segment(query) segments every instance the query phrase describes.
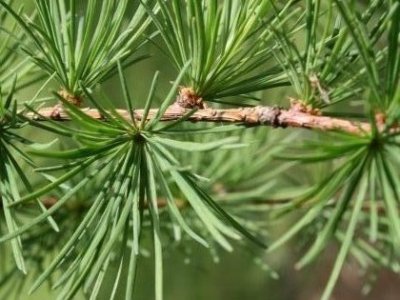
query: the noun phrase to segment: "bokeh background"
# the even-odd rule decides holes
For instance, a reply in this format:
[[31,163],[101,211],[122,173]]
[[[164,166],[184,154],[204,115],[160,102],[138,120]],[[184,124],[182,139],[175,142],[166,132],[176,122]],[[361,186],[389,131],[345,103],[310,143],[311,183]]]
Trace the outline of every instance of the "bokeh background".
[[[209,252],[198,245],[192,243],[190,256],[174,248],[166,252],[164,273],[165,287],[165,300],[216,300],[225,299],[236,300],[249,299],[260,300],[264,299],[279,300],[291,299],[296,300],[306,300],[319,299],[330,273],[337,251],[334,245],[311,267],[298,271],[294,268],[299,251],[296,241],[292,241],[277,253],[267,256],[258,249],[240,246],[236,247],[233,253],[220,252],[220,262],[215,262]],[[400,298],[400,282],[397,276],[387,271],[374,270],[373,275],[360,273],[356,263],[351,261],[344,267],[332,299],[348,300],[363,299],[370,300],[377,299],[388,300]],[[128,68],[125,72],[132,95],[137,101],[137,108],[142,106],[155,71],[159,70],[161,74],[156,96],[161,101],[177,74],[166,57],[150,43],[143,47],[138,55],[151,53],[150,58]],[[154,269],[152,257],[141,260],[139,268],[136,299],[153,299]],[[28,297],[24,291],[21,297],[15,296],[13,292],[22,289],[26,291],[29,287],[29,281],[24,287],[15,286],[3,299],[43,300],[56,298],[46,285],[34,294]],[[262,93],[262,104],[271,105],[286,105],[290,88],[278,88]],[[105,82],[102,88],[109,98],[119,106],[123,104],[120,83],[116,77]],[[43,82],[38,83],[19,92],[18,101],[29,100]],[[271,238],[278,235],[289,224],[279,223],[280,228],[273,228],[270,233]],[[25,12],[32,10],[32,0],[20,0],[25,6]],[[269,269],[265,269],[264,262],[279,274],[279,278],[273,278]],[[45,96],[58,87],[51,84],[42,92]],[[278,130],[274,133],[269,129],[264,129],[270,133],[285,136],[289,131]],[[111,287],[114,278],[110,277],[107,281]],[[11,259],[13,257],[0,257],[0,261]],[[75,299],[85,299],[83,295],[78,295]]]

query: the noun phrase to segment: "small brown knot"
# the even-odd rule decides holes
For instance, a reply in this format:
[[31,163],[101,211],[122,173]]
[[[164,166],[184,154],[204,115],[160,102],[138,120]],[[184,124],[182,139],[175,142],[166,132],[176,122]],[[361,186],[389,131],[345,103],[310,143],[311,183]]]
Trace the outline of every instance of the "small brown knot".
[[54,206],[58,201],[59,200],[55,197],[54,196],[50,196],[50,197],[45,198],[42,200],[42,204],[48,209]]
[[193,108],[203,109],[207,108],[206,104],[203,101],[202,97],[199,97],[193,89],[194,88],[188,87],[181,87],[179,93],[178,98],[177,96],[176,102],[179,106],[188,109],[195,109]]
[[322,114],[320,110],[320,109],[312,107],[310,104],[308,104],[301,100],[293,98],[289,98],[290,102],[290,110],[294,112],[299,112],[308,114],[316,116],[320,116]]
[[260,107],[256,107],[258,116],[258,120],[260,124],[269,124],[274,127],[285,127],[284,124],[281,124],[279,117],[281,113],[281,108],[277,106],[273,106],[275,107],[266,107],[268,108]]
[[377,126],[381,128],[383,128],[385,126],[387,117],[385,113],[381,112],[376,112],[375,115],[375,121]]
[[78,107],[81,107],[83,100],[81,96],[71,94],[71,93],[64,89],[61,89],[58,93],[60,96],[68,102]]

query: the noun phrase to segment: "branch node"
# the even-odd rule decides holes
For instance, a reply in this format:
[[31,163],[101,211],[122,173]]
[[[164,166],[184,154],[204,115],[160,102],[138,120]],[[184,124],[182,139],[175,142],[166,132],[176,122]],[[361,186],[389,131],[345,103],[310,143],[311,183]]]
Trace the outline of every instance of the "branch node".
[[193,88],[189,87],[181,87],[175,103],[181,107],[187,109],[196,109],[194,108],[201,109],[205,109],[208,107],[207,106],[203,101],[202,97],[199,97],[196,93]]
[[50,114],[50,118],[53,120],[61,121],[62,120],[62,116],[61,115],[63,111],[64,110],[62,105],[59,103],[52,108],[52,110]]
[[379,128],[383,128],[385,126],[387,117],[385,113],[381,112],[376,112],[375,115],[375,120],[376,124]]
[[279,117],[281,113],[281,108],[277,106],[272,106],[274,107],[255,107],[258,111],[258,119],[261,124],[266,125],[270,125],[275,128],[278,127],[286,127],[286,124],[284,124],[280,121]]
[[67,91],[68,90],[62,89],[57,93],[68,102],[78,107],[81,107],[83,102],[83,98],[82,97],[78,95],[74,95]]
[[290,109],[291,111],[304,113],[315,116],[321,116],[322,114],[320,109],[313,107],[312,106],[312,105],[306,103],[305,101],[289,97],[290,103]]

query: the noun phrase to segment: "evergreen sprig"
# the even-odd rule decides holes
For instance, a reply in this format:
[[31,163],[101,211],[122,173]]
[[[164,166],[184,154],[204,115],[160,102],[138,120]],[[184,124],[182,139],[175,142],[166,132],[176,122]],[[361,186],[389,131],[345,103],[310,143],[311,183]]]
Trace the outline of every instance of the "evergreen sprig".
[[[34,166],[32,159],[18,147],[18,144],[31,144],[32,142],[18,133],[16,133],[27,124],[22,122],[17,113],[17,105],[13,97],[14,84],[11,91],[6,98],[0,94],[0,151],[2,159],[0,165],[0,181],[1,195],[0,193],[1,206],[4,213],[4,221],[8,231],[2,235],[13,234],[19,230],[20,224],[19,219],[25,212],[19,212],[10,207],[15,201],[21,197],[20,191],[21,187],[28,191],[33,191],[32,185],[21,165],[20,160],[25,161],[29,166]],[[16,238],[10,241],[12,248],[12,252],[18,269],[25,273],[27,272],[22,252],[22,243],[21,236],[17,236]],[[52,227],[58,232],[58,227],[51,217],[46,217]],[[46,212],[46,208],[42,202],[35,198],[38,205],[43,212]]]
[[[82,293],[93,300],[100,297],[133,299],[136,294],[135,284],[141,273],[140,262],[148,246],[154,259],[155,299],[163,299],[163,259],[167,250],[189,247],[193,241],[207,248],[216,260],[220,249],[230,251],[249,240],[259,246],[269,245],[264,255],[273,253],[296,238],[300,253],[296,268],[300,269],[314,262],[335,242],[338,246],[338,252],[322,297],[329,300],[344,265],[351,255],[362,269],[383,267],[399,273],[400,217],[399,165],[400,59],[400,3],[392,0],[358,1],[290,1],[285,3],[271,0],[237,1],[190,0],[116,1],[35,0],[32,17],[21,16],[22,8],[16,9],[16,1],[0,0],[0,60],[0,248],[1,257],[15,257],[0,266],[0,296],[17,286],[35,280],[30,292],[49,282],[60,299],[72,299]],[[148,39],[169,58],[179,75],[167,92],[156,91],[161,75],[155,72],[145,102],[131,96],[131,83],[124,74],[125,68],[144,57],[134,55]],[[35,98],[54,77],[60,87],[49,96],[61,102],[67,118],[39,115],[43,108]],[[113,99],[102,98],[92,89],[114,75],[118,75],[124,102],[124,114]],[[293,98],[286,108],[243,108],[265,98],[264,91],[270,95]],[[41,78],[46,73],[47,79],[42,88],[31,87],[35,95],[25,103],[17,102],[17,91]],[[331,132],[280,131],[248,126],[267,125],[326,129]],[[96,118],[69,100],[82,98],[99,113]],[[207,108],[203,101],[241,106],[232,110]],[[190,124],[190,120],[203,121],[201,111],[215,116],[213,125]],[[359,129],[345,132],[341,126],[335,127],[330,114],[343,119],[336,119]],[[309,126],[308,122],[331,123],[326,126]],[[275,226],[283,224],[278,237],[274,237]],[[222,124],[221,120],[235,120],[236,125]],[[161,38],[151,32],[151,25],[155,26]],[[164,120],[167,113],[174,115],[172,121]],[[258,121],[249,122],[247,112]],[[265,265],[273,278],[278,275]],[[113,280],[110,289],[106,283],[111,276]],[[355,117],[363,123],[352,122]]]
[[[33,69],[34,65],[26,58],[22,58],[20,54],[20,45],[19,41],[27,37],[22,30],[18,27],[16,22],[13,21],[9,14],[4,10],[0,12],[0,36],[1,40],[0,49],[0,84],[4,97],[11,91],[14,86],[14,90],[18,90],[26,86],[28,86],[40,79],[40,76],[34,75],[38,71]],[[11,7],[15,1],[9,0],[5,2]],[[14,85],[16,73],[19,77],[15,86]],[[8,23],[8,27],[4,25]],[[17,11],[20,12],[21,8]]]
[[129,0],[117,1],[105,1],[100,4],[96,0],[91,0],[86,3],[82,4],[75,0],[67,1],[58,1],[35,0],[35,5],[37,16],[36,20],[20,16],[21,12],[14,11],[10,5],[3,1],[1,3],[5,10],[15,18],[29,39],[29,43],[22,41],[22,48],[38,67],[49,75],[53,75],[62,89],[73,97],[81,97],[80,81],[88,90],[115,74],[115,66],[118,61],[123,61],[127,65],[134,63],[144,57],[131,57],[135,52],[145,41],[144,34],[150,22],[142,6],[137,7],[133,14],[129,14],[129,22],[125,23]]
[[[96,298],[110,264],[119,266],[121,272],[124,265],[130,265],[126,292],[126,299],[131,299],[132,295],[141,240],[146,233],[142,229],[144,220],[150,217],[156,268],[156,298],[162,298],[162,247],[163,241],[158,204],[159,199],[166,199],[166,205],[173,227],[174,238],[179,241],[183,232],[204,246],[209,248],[209,243],[190,228],[180,212],[174,199],[181,198],[191,206],[212,239],[227,251],[232,251],[232,247],[226,238],[239,239],[237,231],[262,246],[265,245],[254,237],[218,205],[198,184],[196,174],[185,169],[174,156],[170,150],[199,151],[210,151],[234,142],[236,138],[227,138],[215,142],[199,143],[174,140],[162,136],[179,124],[154,130],[157,126],[157,116],[152,122],[139,124],[122,119],[116,112],[107,113],[105,108],[94,102],[98,109],[104,113],[105,122],[92,119],[64,99],[60,99],[64,104],[68,112],[79,126],[75,130],[54,123],[53,126],[40,124],[40,128],[73,138],[81,144],[78,148],[64,151],[37,150],[33,149],[29,153],[49,159],[56,158],[71,162],[52,169],[47,168],[45,172],[65,170],[65,174],[48,185],[23,198],[13,205],[25,203],[30,200],[47,194],[50,190],[62,184],[69,179],[79,175],[91,167],[90,173],[77,184],[69,189],[52,207],[18,230],[2,237],[3,241],[19,235],[55,213],[81,189],[90,184],[92,180],[101,176],[100,189],[98,194],[84,218],[60,252],[32,287],[32,291],[45,281],[52,272],[61,267],[65,268],[64,273],[54,284],[54,288],[63,286],[59,294],[59,299],[71,299],[83,285],[84,292]],[[171,102],[185,70],[183,69],[165,101],[166,105]],[[127,92],[124,97],[128,107],[132,107],[134,103]],[[124,256],[127,243],[131,243],[130,255]],[[120,72],[123,90],[126,90],[125,79]],[[76,255],[73,249],[79,245],[80,251]],[[95,102],[88,92],[87,97]],[[64,267],[63,261],[67,261],[68,265]],[[152,97],[148,97],[148,102],[153,101]],[[155,94],[152,89],[148,95]],[[115,286],[120,283],[116,279]],[[100,175],[106,169],[106,174]]]
[[[231,96],[245,95],[262,90],[287,85],[286,78],[279,67],[271,63],[273,59],[272,52],[273,47],[268,47],[273,37],[269,26],[264,26],[263,22],[276,23],[276,18],[271,14],[272,6],[269,1],[226,1],[223,6],[214,1],[189,1],[182,7],[181,2],[176,0],[170,1],[158,0],[160,11],[156,16],[149,10],[166,46],[165,52],[171,60],[176,69],[180,71],[188,60],[192,61],[191,65],[182,82],[184,86],[193,89],[195,95],[207,101],[229,103],[229,100],[221,99]],[[280,13],[284,14],[292,4],[290,0]]]

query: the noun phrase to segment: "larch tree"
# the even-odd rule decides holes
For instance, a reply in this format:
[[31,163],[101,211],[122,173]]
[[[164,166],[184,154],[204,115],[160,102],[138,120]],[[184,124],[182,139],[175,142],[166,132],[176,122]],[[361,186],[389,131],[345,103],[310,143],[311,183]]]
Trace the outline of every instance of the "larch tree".
[[[200,245],[216,258],[219,252],[244,247],[258,254],[259,262],[294,240],[298,246],[290,254],[297,258],[296,269],[313,264],[332,245],[337,245],[337,254],[321,298],[329,300],[346,260],[356,261],[360,269],[370,271],[380,267],[399,272],[400,226],[400,128],[400,2],[395,0],[293,0],[289,1],[269,0],[44,0],[24,1],[0,0],[0,294],[2,299],[22,290],[17,286],[29,283],[31,293],[43,284],[50,283],[55,298],[70,299],[83,295],[91,299],[135,299],[137,278],[141,275],[141,260],[146,253],[154,258],[154,298],[163,299],[163,258],[166,251],[179,252]],[[138,62],[151,60],[160,57],[174,69],[176,78],[158,71],[149,82],[126,76],[128,70],[136,68]],[[118,78],[121,98],[111,97],[103,82]],[[135,82],[148,89],[147,96],[138,98],[131,86]],[[265,263],[263,267],[274,277],[278,274]],[[169,91],[158,89],[160,85],[169,86]],[[151,56],[149,45],[158,50]]]

